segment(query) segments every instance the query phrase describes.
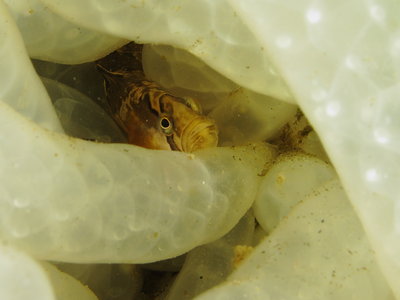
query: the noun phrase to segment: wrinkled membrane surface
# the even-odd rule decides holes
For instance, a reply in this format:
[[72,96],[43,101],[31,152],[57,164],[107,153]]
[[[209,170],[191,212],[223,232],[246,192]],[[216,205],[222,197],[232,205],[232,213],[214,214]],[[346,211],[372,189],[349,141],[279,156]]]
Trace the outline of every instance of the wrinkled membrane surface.
[[[25,299],[21,289],[11,284],[24,274],[27,289],[42,299],[62,299],[70,291],[86,294],[79,299],[95,297],[76,282],[36,259],[75,262],[141,263],[157,261],[182,254],[198,246],[217,240],[233,228],[252,205],[258,222],[265,225],[259,232],[272,230],[266,239],[262,239],[231,274],[224,273],[225,282],[198,297],[205,299],[341,299],[356,295],[361,299],[399,299],[400,251],[398,180],[399,176],[398,71],[400,36],[397,29],[400,4],[389,0],[290,1],[260,0],[191,1],[27,0],[0,2],[0,203],[0,241],[19,248],[24,254],[10,248],[2,252],[1,263],[9,266],[0,270],[0,294],[13,299]],[[128,39],[142,43],[163,44],[184,49],[204,62],[187,63],[203,70],[207,66],[219,72],[202,77],[221,81],[222,89],[186,86],[183,77],[167,66],[181,89],[192,89],[195,94],[221,94],[215,102],[208,101],[208,111],[220,123],[223,144],[236,147],[210,149],[192,154],[148,150],[124,144],[106,144],[67,137],[57,115],[70,113],[69,107],[79,107],[74,96],[63,97],[54,105],[28,57],[66,64],[78,64],[93,61],[124,44]],[[260,142],[273,137],[295,113],[294,103],[300,107],[318,134],[340,179],[325,183],[321,180],[293,196],[293,190],[280,190],[290,201],[279,203],[264,191],[286,173],[293,182],[306,176],[315,177],[315,170],[326,169],[322,161],[307,163],[304,173],[281,168],[277,176],[265,168],[276,156],[275,148],[262,143],[246,146],[247,142]],[[281,213],[276,223],[269,225],[264,208],[272,204]],[[208,262],[196,260],[189,269],[200,269]],[[264,119],[278,116],[271,125]],[[192,281],[193,290],[202,290]],[[337,176],[330,171],[326,179]],[[291,104],[277,104],[280,100]],[[155,53],[168,50],[159,48]]]

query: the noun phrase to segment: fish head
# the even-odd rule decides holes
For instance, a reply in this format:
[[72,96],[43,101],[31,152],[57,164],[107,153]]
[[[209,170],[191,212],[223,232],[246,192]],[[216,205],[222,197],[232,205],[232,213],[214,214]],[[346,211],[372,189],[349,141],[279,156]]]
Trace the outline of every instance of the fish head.
[[[218,131],[215,121],[202,114],[201,108],[197,101],[191,98],[179,97],[170,94],[154,83],[146,80],[136,81],[131,78],[127,78],[129,84],[111,85],[110,86],[119,88],[108,89],[111,101],[110,105],[114,118],[120,126],[127,134],[129,143],[151,149],[173,150],[187,152],[193,152],[200,149],[217,146],[218,138]],[[108,83],[113,83],[109,79]]]
[[215,121],[202,114],[200,106],[193,98],[183,98],[165,94],[160,99],[159,130],[164,134],[171,149],[186,152],[193,152],[197,150],[212,147],[216,147],[218,142],[218,130]]

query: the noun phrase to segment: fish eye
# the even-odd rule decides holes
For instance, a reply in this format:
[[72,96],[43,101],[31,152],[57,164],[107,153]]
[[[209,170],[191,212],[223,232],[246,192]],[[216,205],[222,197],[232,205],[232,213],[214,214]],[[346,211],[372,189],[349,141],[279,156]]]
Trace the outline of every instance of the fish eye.
[[170,121],[165,117],[162,118],[160,123],[162,128],[165,129],[169,128],[170,126]]
[[172,132],[172,124],[170,120],[166,117],[162,117],[160,120],[160,126],[164,133],[167,134],[171,134]]

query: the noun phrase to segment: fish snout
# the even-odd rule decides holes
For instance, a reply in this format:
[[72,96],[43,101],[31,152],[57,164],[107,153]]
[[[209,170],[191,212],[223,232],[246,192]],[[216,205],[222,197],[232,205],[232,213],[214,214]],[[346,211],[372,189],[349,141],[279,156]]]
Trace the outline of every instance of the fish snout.
[[218,130],[215,121],[205,117],[200,117],[202,118],[197,118],[190,122],[183,131],[181,136],[181,140],[182,150],[185,152],[193,152],[200,149],[208,148],[212,147],[216,147],[218,143]]

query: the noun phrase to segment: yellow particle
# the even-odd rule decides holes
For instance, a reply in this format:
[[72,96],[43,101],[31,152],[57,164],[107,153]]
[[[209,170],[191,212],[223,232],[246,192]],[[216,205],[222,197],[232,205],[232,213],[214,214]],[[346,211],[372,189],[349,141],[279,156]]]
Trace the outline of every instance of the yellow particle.
[[237,268],[250,254],[253,250],[253,247],[245,245],[236,245],[234,248],[234,253],[233,264],[234,268]]
[[283,184],[285,180],[285,176],[281,174],[279,174],[276,178],[276,183],[279,184]]

